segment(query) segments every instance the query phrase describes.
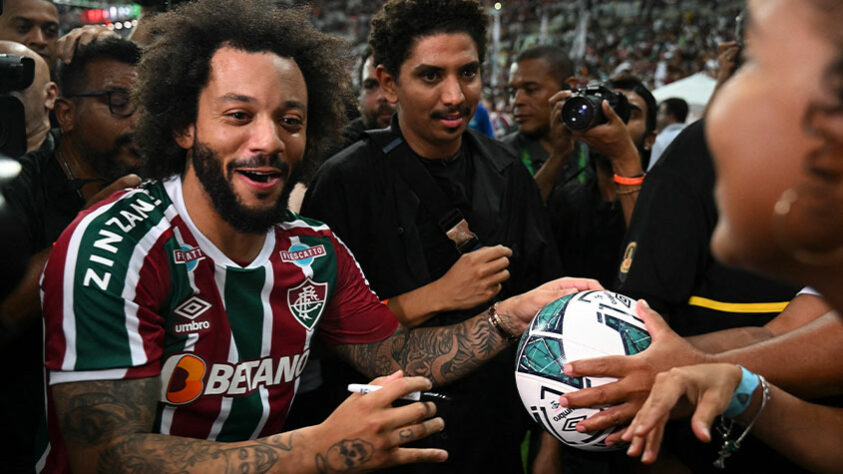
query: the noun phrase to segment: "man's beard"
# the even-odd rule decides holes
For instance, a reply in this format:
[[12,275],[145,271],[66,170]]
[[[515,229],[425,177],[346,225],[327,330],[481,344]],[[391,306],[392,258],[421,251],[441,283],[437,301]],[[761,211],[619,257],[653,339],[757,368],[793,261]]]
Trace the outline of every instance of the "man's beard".
[[[112,148],[106,151],[95,151],[81,143],[80,146],[82,154],[96,173],[108,183],[110,183],[130,173],[138,173],[140,166],[140,160],[133,146],[132,136],[129,132],[118,136]],[[119,159],[120,152],[123,147],[136,155],[137,163],[131,164],[125,162]]]
[[228,177],[233,177],[235,167],[272,166],[282,171],[282,177],[285,181],[280,195],[274,204],[264,209],[254,209],[242,203],[235,192],[231,181],[223,172],[223,162],[218,154],[205,145],[197,141],[192,150],[192,163],[196,174],[205,191],[210,197],[217,213],[233,228],[238,232],[252,234],[263,234],[286,217],[288,198],[295,184],[301,177],[303,167],[299,164],[291,167],[277,155],[273,156],[260,155],[247,159],[233,161],[227,164]]

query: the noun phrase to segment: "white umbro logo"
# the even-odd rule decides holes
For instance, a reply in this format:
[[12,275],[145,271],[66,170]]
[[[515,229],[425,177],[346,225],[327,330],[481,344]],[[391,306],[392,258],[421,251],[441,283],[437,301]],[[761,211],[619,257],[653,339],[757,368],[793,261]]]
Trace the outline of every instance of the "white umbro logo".
[[176,308],[174,310],[175,314],[188,319],[193,320],[211,308],[211,304],[203,300],[197,296],[193,296],[186,300]]

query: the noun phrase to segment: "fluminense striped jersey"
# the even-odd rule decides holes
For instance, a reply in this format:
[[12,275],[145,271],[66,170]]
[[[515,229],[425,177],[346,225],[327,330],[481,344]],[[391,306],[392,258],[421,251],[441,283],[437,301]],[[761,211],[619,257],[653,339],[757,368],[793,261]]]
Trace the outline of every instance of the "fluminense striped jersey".
[[[50,385],[68,382],[160,377],[162,382],[155,432],[221,441],[249,440],[281,431],[306,360],[314,333],[330,344],[367,343],[385,339],[395,331],[398,321],[371,291],[350,251],[324,224],[292,214],[268,233],[260,254],[245,267],[230,260],[195,227],[184,207],[180,178],[172,178],[162,183],[151,183],[118,195],[80,215],[56,243],[42,277],[41,288],[46,337],[45,355]],[[59,470],[67,466],[57,427],[53,423],[47,471]]]

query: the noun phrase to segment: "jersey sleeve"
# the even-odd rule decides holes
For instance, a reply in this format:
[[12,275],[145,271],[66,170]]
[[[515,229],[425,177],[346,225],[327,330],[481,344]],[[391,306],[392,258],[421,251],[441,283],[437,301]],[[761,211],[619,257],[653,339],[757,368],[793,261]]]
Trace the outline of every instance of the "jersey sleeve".
[[167,262],[156,263],[156,254],[152,249],[170,226],[149,196],[137,190],[124,195],[123,199],[114,198],[88,212],[80,214],[56,242],[41,279],[42,310],[45,324],[45,364],[50,373],[50,384],[88,380],[108,380],[157,376],[160,371],[163,335],[163,320],[156,312],[167,293],[169,284]]
[[398,327],[398,320],[384,303],[380,301],[370,287],[360,267],[351,252],[337,236],[332,235],[337,261],[337,282],[335,290],[328,304],[326,316],[320,324],[320,337],[326,342],[331,345],[379,342],[391,336]]

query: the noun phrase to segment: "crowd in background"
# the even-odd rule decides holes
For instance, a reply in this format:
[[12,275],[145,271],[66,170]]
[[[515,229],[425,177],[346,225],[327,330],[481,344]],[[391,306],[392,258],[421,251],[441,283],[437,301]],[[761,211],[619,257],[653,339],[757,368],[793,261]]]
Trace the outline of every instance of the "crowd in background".
[[[584,5],[577,1],[555,2],[544,0],[512,0],[503,2],[499,11],[489,2],[490,13],[500,16],[500,40],[498,49],[490,48],[484,73],[488,99],[498,109],[506,104],[505,86],[509,69],[516,53],[528,47],[548,43],[570,48],[574,47],[583,10],[589,15],[584,54],[579,61],[578,77],[584,82],[593,79],[604,80],[622,71],[627,71],[640,78],[649,88],[654,89],[700,71],[715,75],[717,67],[717,45],[734,39],[734,19],[740,11],[743,2],[732,0],[718,1],[685,0],[640,2],[601,2],[590,0]],[[355,51],[362,51],[366,43],[370,18],[378,6],[378,2],[322,0],[314,2],[313,19],[320,30],[340,35],[352,43]]]

